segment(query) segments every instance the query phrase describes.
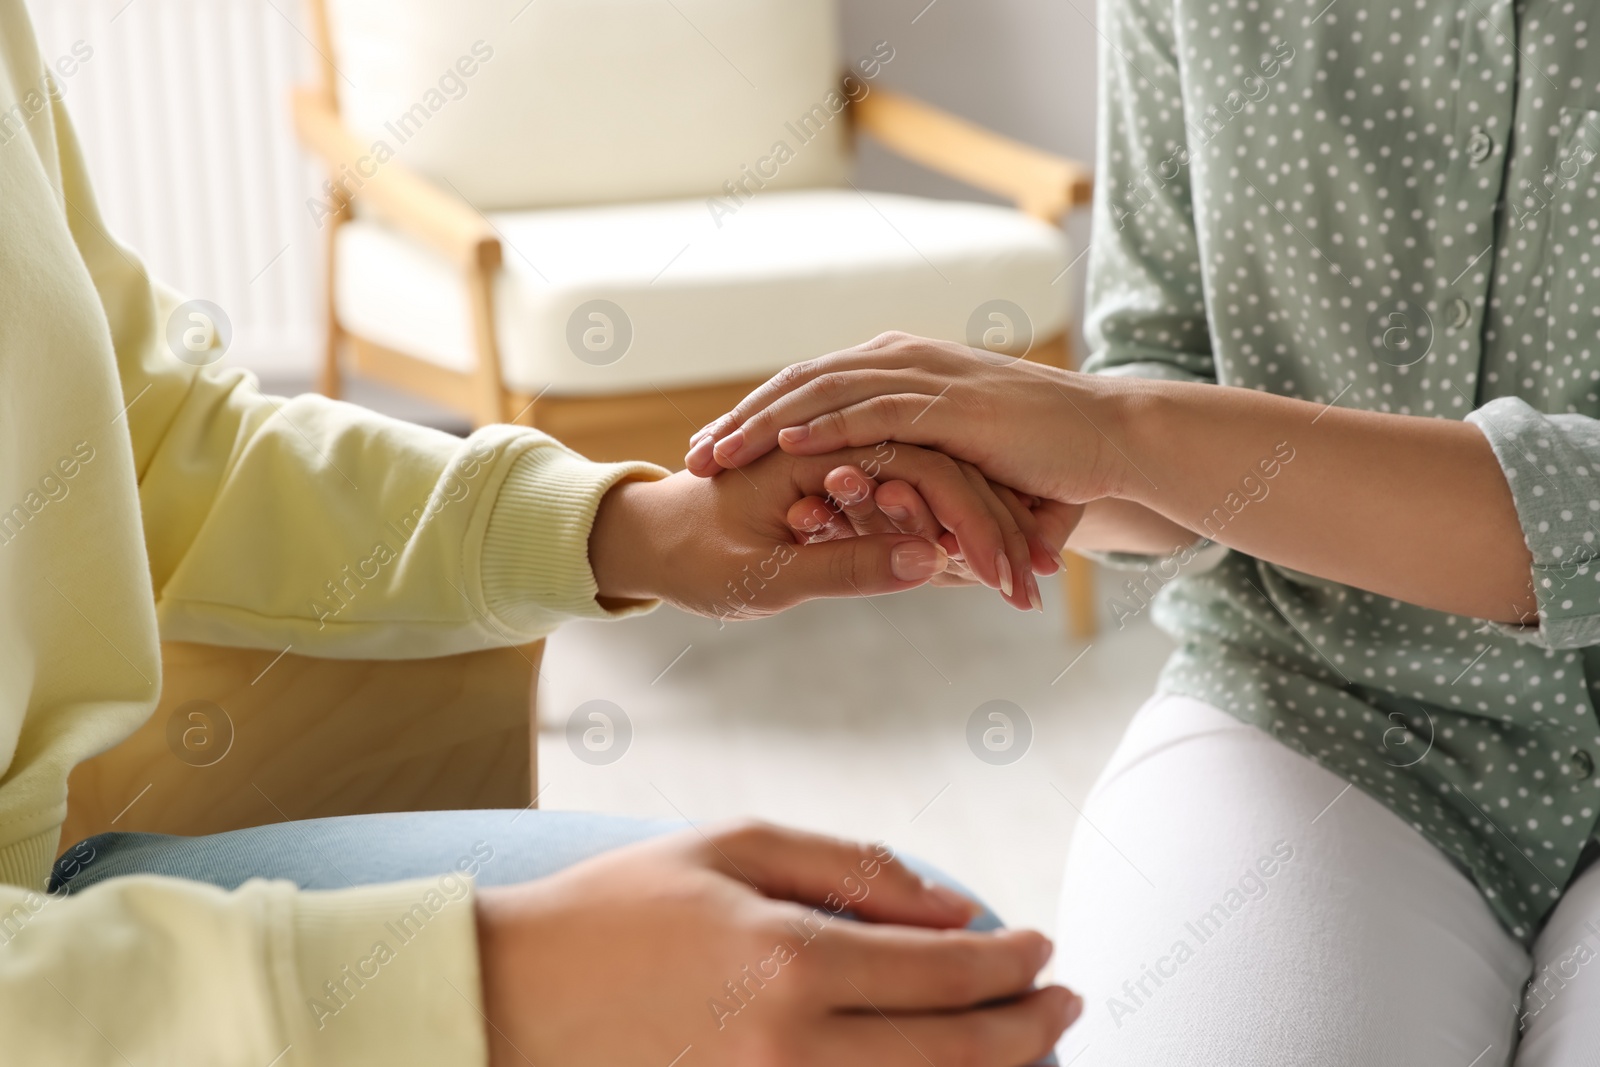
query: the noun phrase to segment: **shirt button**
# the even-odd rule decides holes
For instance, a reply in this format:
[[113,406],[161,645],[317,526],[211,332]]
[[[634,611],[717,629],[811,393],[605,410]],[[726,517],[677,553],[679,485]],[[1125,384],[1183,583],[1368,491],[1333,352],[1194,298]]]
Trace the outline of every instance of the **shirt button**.
[[1465,299],[1458,297],[1451,300],[1446,307],[1446,316],[1447,326],[1452,329],[1456,329],[1466,326],[1471,318],[1472,311],[1471,306]]
[[1592,777],[1594,773],[1594,760],[1587,751],[1581,749],[1574,752],[1571,758],[1572,772],[1576,778],[1587,779]]
[[1494,143],[1491,137],[1479,127],[1473,127],[1467,143],[1467,151],[1470,161],[1475,165],[1483,162],[1491,156],[1494,150]]

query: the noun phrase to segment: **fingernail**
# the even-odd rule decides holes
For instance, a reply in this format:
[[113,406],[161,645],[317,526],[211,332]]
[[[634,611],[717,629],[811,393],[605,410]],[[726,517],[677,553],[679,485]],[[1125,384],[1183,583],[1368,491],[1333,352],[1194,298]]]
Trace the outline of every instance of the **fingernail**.
[[742,428],[735,430],[719,441],[714,447],[713,453],[720,462],[731,462],[735,460],[744,443],[744,433]]
[[971,916],[976,914],[977,906],[974,901],[946,886],[924,880],[923,885],[924,891],[942,907]]
[[896,546],[891,550],[891,572],[899,581],[922,581],[944,571],[947,565],[947,555],[940,546],[924,541],[909,541]]
[[1027,590],[1029,602],[1035,612],[1043,613],[1042,600],[1039,588],[1036,580],[1030,575],[1027,580]]
[[784,443],[797,444],[806,440],[811,433],[809,425],[800,425],[780,430],[779,437]]
[[1069,1000],[1065,1018],[1065,1025],[1070,1026],[1081,1016],[1083,1008],[1083,1001],[1081,996],[1073,994]]
[[1037,959],[1038,959],[1037,968],[1042,968],[1053,957],[1054,947],[1053,942],[1047,938],[1041,938]]
[[1012,567],[1005,553],[1002,551],[997,553],[996,561],[1001,591],[1008,597],[1013,594],[1014,586]]
[[714,439],[708,436],[702,438],[693,444],[685,459],[686,467],[692,470],[703,469],[711,461],[714,447],[716,443]]
[[732,424],[728,416],[723,416],[706,424],[691,436],[691,444],[698,443],[703,437],[717,437],[718,433]]
[[910,517],[910,512],[908,508],[899,506],[879,504],[879,508],[884,514],[893,520],[898,521],[907,521]]

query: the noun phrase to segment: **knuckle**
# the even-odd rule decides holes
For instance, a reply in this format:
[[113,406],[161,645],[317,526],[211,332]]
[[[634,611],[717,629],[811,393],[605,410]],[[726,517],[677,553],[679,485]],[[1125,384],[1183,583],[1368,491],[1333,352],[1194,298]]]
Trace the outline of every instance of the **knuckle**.
[[959,462],[940,452],[923,451],[920,457],[928,469],[928,473],[937,478],[943,479],[966,478],[960,468]]
[[880,868],[888,870],[903,870],[896,861],[882,859],[878,846],[863,840],[851,839],[842,843],[848,851],[848,856],[853,870],[865,873],[869,871],[876,873]]
[[713,440],[719,440],[741,426],[750,409],[747,405],[742,403],[739,408],[715,420],[706,427],[706,432]]
[[836,398],[844,394],[848,387],[848,379],[846,375],[839,373],[826,373],[818,376],[810,383],[809,389],[822,399],[829,400]]
[[775,375],[771,381],[774,386],[787,390],[807,380],[814,372],[816,368],[816,360],[806,360],[789,365]]
[[979,972],[977,954],[964,946],[952,950],[944,961],[935,984],[942,1001],[954,1005],[968,1005],[974,1003],[979,996],[978,981]]
[[832,578],[836,587],[859,587],[859,567],[857,554],[849,551],[840,551],[835,553],[829,565]]
[[727,822],[710,830],[707,835],[712,842],[721,846],[757,845],[774,841],[778,834],[778,828],[770,823],[753,817],[742,817]]
[[864,402],[867,409],[877,418],[889,421],[899,421],[912,411],[911,398],[897,394],[886,394],[873,397]]
[[765,407],[748,415],[739,426],[749,434],[758,434],[766,430],[772,420],[769,408]]
[[834,433],[842,436],[848,433],[849,427],[849,419],[843,411],[830,411],[821,417],[821,428],[828,432]]
[[[807,1003],[815,1000],[819,992],[827,987],[832,980],[826,962],[814,951],[806,951],[804,946],[798,946],[783,967],[786,987],[785,994],[792,1002]],[[797,937],[792,930],[784,929],[774,934],[776,938],[793,943]],[[798,925],[811,917],[811,912],[797,907],[794,923]]]

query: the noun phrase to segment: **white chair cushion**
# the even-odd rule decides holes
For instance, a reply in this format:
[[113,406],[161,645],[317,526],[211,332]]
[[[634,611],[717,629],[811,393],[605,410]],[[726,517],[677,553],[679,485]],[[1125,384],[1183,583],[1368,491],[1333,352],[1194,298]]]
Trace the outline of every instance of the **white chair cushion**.
[[[1059,230],[1007,208],[845,189],[762,193],[715,222],[703,199],[490,215],[505,241],[505,265],[497,280],[496,311],[502,373],[508,385],[521,392],[583,395],[631,392],[763,377],[793,362],[858,344],[891,329],[966,342],[974,314],[994,300],[1010,301],[1024,313],[1036,341],[1058,336],[1069,317],[1066,241]],[[470,317],[461,274],[447,262],[376,220],[360,219],[340,227],[337,249],[336,310],[343,326],[361,336],[454,370],[474,367]],[[633,338],[623,355],[580,356],[569,342],[569,326],[583,303],[606,299],[621,308]],[[577,334],[599,321],[581,318]]]
[[834,0],[329,0],[328,11],[341,110],[348,125],[381,156],[388,151],[485,210],[711,195],[755,168],[783,141],[793,155],[780,166],[767,162],[771,189],[839,185],[847,169],[848,155]]

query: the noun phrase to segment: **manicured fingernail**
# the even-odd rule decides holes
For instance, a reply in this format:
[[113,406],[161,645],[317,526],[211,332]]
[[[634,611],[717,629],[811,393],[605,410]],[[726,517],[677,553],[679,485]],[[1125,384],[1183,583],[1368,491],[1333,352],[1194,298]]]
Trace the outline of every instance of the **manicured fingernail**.
[[941,546],[925,541],[909,541],[896,546],[891,550],[891,573],[900,581],[922,581],[944,571],[948,564],[948,558]]
[[798,444],[805,441],[811,433],[809,425],[800,425],[783,429],[779,433],[780,438],[784,443],[793,444]]
[[1001,591],[1008,597],[1013,594],[1014,586],[1012,567],[1005,553],[1002,551],[997,553],[996,562]]
[[1027,586],[1028,600],[1034,611],[1042,613],[1043,611],[1041,594],[1036,580],[1030,574],[1027,579]]
[[925,892],[941,906],[970,916],[975,915],[978,909],[976,903],[967,897],[946,886],[924,880],[923,885]]
[[712,459],[713,451],[716,441],[708,435],[693,443],[685,459],[686,467],[692,470],[702,469],[708,465]]
[[719,441],[714,448],[714,455],[721,462],[727,463],[735,460],[745,441],[743,428],[735,430]]
[[899,506],[879,504],[879,508],[884,514],[894,521],[901,522],[909,520],[911,514],[908,508]]

